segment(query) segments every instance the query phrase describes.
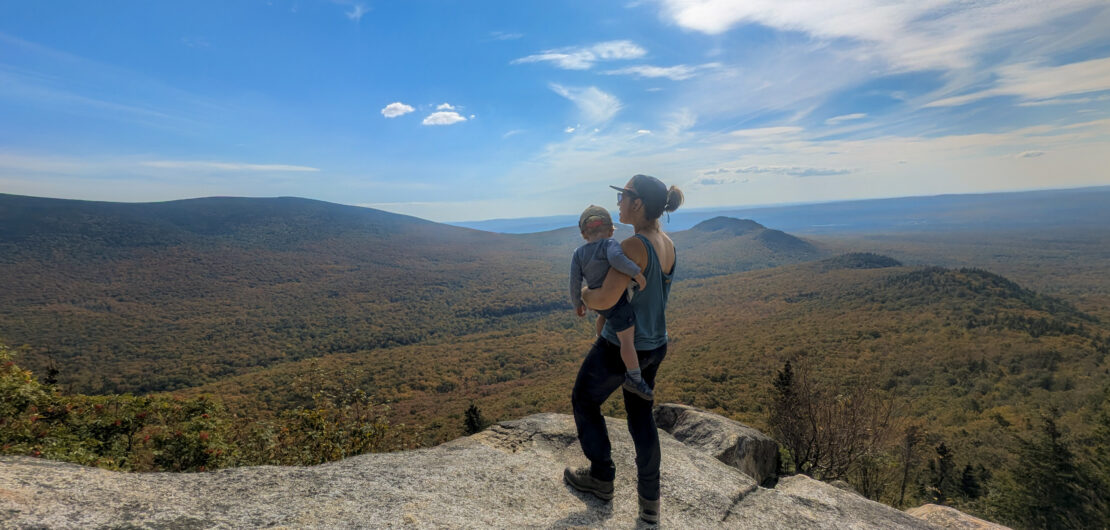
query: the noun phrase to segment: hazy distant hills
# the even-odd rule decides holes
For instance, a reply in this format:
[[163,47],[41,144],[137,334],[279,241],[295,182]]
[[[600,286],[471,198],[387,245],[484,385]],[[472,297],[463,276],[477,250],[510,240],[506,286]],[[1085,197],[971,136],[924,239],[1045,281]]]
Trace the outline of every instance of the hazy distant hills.
[[[565,292],[570,254],[583,241],[576,228],[527,235],[504,235],[446,225],[381,211],[296,198],[212,198],[137,204],[78,201],[0,195],[0,340],[32,346],[23,364],[39,372],[52,360],[62,370],[61,381],[79,392],[152,391],[189,387],[264,366],[334,353],[375,351],[380,348],[511,328],[553,312],[570,311]],[[815,259],[819,254],[809,243],[750,221],[720,218],[674,236],[680,247],[679,278],[707,276]],[[617,238],[632,234],[623,226]]]
[[[1110,225],[1110,185],[1090,188],[974,194],[961,194],[862,200],[760,207],[681,209],[669,215],[664,227],[670,231],[686,230],[705,220],[720,216],[755,219],[767,226],[797,234],[849,234],[891,232],[944,232],[978,230],[1037,230],[1054,227],[1097,228]],[[489,231],[509,233],[536,232],[574,224],[577,216],[554,216],[548,217],[461,222],[452,224]]]
[[416,244],[477,240],[485,242],[496,240],[497,236],[483,232],[444,225],[413,217],[376,210],[290,197],[266,199],[227,197],[191,199],[158,203],[115,203],[38,198],[0,194],[0,245],[12,245],[17,251],[86,249],[98,251],[148,247],[168,247],[187,243],[211,247],[226,244],[247,247],[285,248],[343,237],[359,237],[374,241],[410,238]]
[[146,204],[93,203],[2,195],[0,201],[0,338],[14,345],[31,344],[26,364],[39,372],[50,358],[62,369],[61,381],[83,391],[150,391],[185,387],[259,366],[333,352],[361,351],[504,326],[508,321],[566,305],[550,262],[504,235],[449,226],[379,211],[292,198],[266,199],[213,198]]

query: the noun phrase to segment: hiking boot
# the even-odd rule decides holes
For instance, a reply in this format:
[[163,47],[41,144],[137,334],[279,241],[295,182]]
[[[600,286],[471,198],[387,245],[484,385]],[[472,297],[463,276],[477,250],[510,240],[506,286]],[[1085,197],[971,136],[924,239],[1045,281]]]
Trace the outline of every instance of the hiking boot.
[[599,498],[607,501],[612,499],[613,495],[613,481],[605,481],[592,477],[589,473],[589,467],[585,467],[574,469],[567,467],[564,471],[564,480],[571,486],[577,490],[593,494]]
[[660,514],[660,500],[646,500],[643,496],[639,496],[639,518],[645,522],[654,524],[659,522]]
[[622,385],[623,389],[645,400],[650,401],[654,399],[653,391],[643,379],[635,380],[629,375],[626,372],[624,381]]

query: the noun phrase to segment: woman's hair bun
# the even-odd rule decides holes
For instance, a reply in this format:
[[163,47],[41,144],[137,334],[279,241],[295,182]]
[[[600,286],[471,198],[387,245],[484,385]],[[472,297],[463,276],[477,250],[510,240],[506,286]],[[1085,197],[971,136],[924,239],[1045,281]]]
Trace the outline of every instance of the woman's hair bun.
[[673,212],[679,208],[684,202],[684,194],[680,189],[672,185],[667,192],[667,199],[664,207],[664,211],[669,212]]

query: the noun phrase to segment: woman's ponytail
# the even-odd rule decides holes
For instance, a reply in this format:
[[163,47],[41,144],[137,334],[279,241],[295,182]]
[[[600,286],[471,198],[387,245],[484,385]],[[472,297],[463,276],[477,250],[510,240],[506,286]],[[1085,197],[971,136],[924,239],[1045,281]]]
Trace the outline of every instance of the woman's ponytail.
[[680,189],[672,185],[667,192],[667,199],[664,207],[664,211],[669,212],[673,212],[679,208],[684,202],[684,194]]

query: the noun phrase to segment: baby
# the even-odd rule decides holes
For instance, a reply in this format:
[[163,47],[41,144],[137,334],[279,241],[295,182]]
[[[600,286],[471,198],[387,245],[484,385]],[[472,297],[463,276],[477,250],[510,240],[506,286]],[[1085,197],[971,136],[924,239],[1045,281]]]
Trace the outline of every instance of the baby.
[[[570,275],[570,299],[578,316],[585,316],[586,309],[581,298],[581,289],[583,277],[591,290],[601,287],[610,267],[631,276],[642,290],[646,281],[639,266],[623,254],[620,243],[611,238],[615,230],[609,212],[600,206],[591,205],[580,215],[579,226],[582,236],[588,242],[575,250],[572,261]],[[634,313],[630,302],[631,292],[622,295],[613,307],[598,312],[597,331],[599,335],[607,319],[620,342],[620,352],[626,371],[623,388],[645,400],[653,400],[653,391],[642,378],[634,343]]]

